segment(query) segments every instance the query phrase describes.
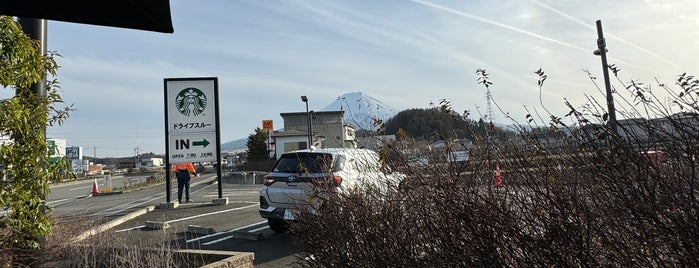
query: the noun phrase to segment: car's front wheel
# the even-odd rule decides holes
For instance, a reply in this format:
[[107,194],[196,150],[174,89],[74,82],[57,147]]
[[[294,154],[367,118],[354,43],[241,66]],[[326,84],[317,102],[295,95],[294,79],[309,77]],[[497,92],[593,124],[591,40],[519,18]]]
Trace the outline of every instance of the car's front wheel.
[[271,230],[272,230],[277,233],[284,233],[288,231],[288,223],[282,219],[278,219],[268,218],[268,224]]

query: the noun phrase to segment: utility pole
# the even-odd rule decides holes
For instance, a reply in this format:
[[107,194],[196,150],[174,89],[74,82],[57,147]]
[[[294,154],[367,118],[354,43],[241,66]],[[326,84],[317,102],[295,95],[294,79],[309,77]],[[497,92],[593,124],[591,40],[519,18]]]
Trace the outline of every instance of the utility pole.
[[487,105],[487,111],[488,125],[486,130],[486,134],[488,142],[492,142],[494,134],[494,126],[492,120],[493,116],[492,99],[492,95],[488,87],[486,91]]
[[139,157],[139,149],[141,148],[137,147],[135,149],[134,147],[135,157],[134,168],[137,168],[138,167]]
[[613,98],[611,88],[608,67],[607,59],[606,54],[607,50],[606,47],[606,42],[603,36],[603,32],[601,22],[601,20],[597,20],[596,23],[598,38],[597,40],[598,50],[594,51],[592,54],[601,56],[602,65],[605,85],[606,93],[606,97],[608,109],[608,123],[612,130],[614,135],[618,135],[617,128],[617,123]]

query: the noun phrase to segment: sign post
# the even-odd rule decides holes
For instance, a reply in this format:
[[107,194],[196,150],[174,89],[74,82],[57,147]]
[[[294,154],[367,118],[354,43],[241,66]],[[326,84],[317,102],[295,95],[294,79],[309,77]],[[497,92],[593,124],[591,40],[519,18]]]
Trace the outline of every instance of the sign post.
[[[205,77],[201,78],[164,78],[165,112],[165,130],[166,166],[168,170],[166,174],[166,202],[170,203],[171,197],[170,170],[170,164],[174,164],[186,162],[220,162],[220,139],[218,93],[218,79],[214,77]],[[221,172],[219,164],[217,170],[218,198],[222,200]]]
[[262,120],[263,130],[270,131],[274,130],[273,129],[273,120]]
[[[267,131],[267,149],[271,151],[272,149],[272,141],[270,133],[273,131],[273,120],[262,120],[262,122],[263,130]],[[254,180],[253,183],[254,185]]]

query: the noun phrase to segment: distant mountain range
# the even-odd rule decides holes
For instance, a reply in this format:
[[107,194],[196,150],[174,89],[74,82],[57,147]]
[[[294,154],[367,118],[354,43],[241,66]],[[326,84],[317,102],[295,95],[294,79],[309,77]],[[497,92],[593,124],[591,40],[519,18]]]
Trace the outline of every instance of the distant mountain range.
[[221,144],[221,152],[225,151],[227,152],[241,150],[246,149],[247,145],[247,137],[224,143]]
[[[362,92],[351,92],[338,97],[335,101],[324,107],[321,111],[345,111],[344,118],[345,123],[354,125],[356,130],[363,129],[374,129],[373,123],[376,118],[386,121],[397,114],[398,110],[385,104],[382,102]],[[233,151],[246,149],[247,137],[239,139],[221,144],[221,151]],[[278,111],[281,113],[286,111]]]

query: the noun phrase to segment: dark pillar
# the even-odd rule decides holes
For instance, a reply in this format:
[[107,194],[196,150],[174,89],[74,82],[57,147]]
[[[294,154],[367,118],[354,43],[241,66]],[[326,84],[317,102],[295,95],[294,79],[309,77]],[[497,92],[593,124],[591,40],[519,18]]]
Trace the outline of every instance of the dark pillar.
[[[18,22],[26,34],[33,40],[38,40],[40,44],[39,51],[38,51],[42,56],[46,54],[46,41],[47,25],[46,20],[42,19],[19,17]],[[44,74],[43,78],[37,83],[32,84],[31,89],[33,93],[43,97],[47,95],[45,87],[46,83],[46,74]],[[44,249],[45,237],[41,236],[37,238],[37,239],[40,244],[39,256],[39,260],[35,267],[42,267],[45,262]],[[35,131],[41,131],[44,136],[46,136],[46,126]],[[42,204],[41,212],[45,214],[45,209]],[[41,200],[46,200],[47,196],[40,196]]]
[[[42,55],[46,55],[47,49],[47,25],[46,20],[42,19],[27,18],[23,17],[19,17],[18,21],[21,26],[23,30],[31,39],[40,41],[40,46],[39,51]],[[46,83],[46,76],[44,76],[42,80],[38,83],[33,84],[31,88],[34,93],[40,96],[46,96],[46,91],[45,87]]]

